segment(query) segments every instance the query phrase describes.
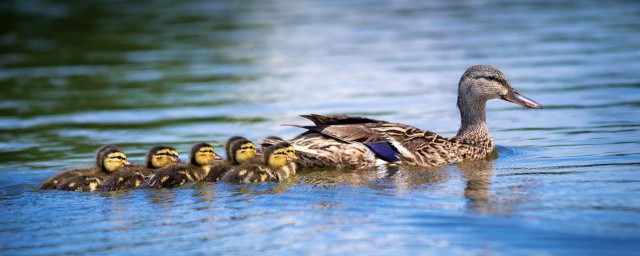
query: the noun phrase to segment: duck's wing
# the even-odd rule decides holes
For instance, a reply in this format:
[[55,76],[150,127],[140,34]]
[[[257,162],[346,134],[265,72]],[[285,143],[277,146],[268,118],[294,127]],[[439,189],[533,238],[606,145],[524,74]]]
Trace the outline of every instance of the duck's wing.
[[343,115],[335,115],[329,116],[314,114],[310,114],[308,115],[302,115],[300,116],[312,121],[316,125],[328,125],[349,124],[353,124],[376,123],[381,123],[385,121],[376,120],[364,117],[353,116]]
[[227,161],[223,161],[221,162],[215,162],[211,164],[210,165],[210,170],[208,174],[200,181],[207,182],[215,182],[220,181],[226,172],[230,170],[233,166],[232,164]]
[[92,175],[80,175],[82,176],[77,176],[66,180],[62,183],[58,184],[57,188],[58,190],[75,191],[81,192],[86,191],[95,191],[100,186],[102,181],[100,176]]
[[189,170],[190,169],[188,164],[179,164],[162,168],[157,170],[150,176],[142,187],[143,188],[171,188],[181,186],[193,179]]
[[41,185],[40,189],[57,189],[58,186],[63,183],[66,183],[67,180],[75,178],[79,176],[90,175],[94,173],[98,173],[99,171],[97,167],[91,168],[77,168],[71,169],[58,173],[44,181]]
[[100,189],[103,191],[115,191],[129,189],[133,189],[137,188],[145,182],[145,176],[143,170],[147,168],[139,167],[141,168],[133,168],[122,171],[116,173],[111,175],[102,182]]
[[[332,138],[348,143],[361,143],[365,145],[375,153],[377,157],[388,162],[396,162],[400,161],[406,164],[424,165],[439,165],[442,158],[448,153],[451,143],[448,139],[429,131],[419,129],[412,126],[373,120],[369,122],[359,123],[348,123],[357,120],[365,120],[356,116],[355,120],[345,116],[341,116],[339,120],[352,120],[347,123],[309,126],[299,126],[313,132],[319,133]],[[320,121],[325,121],[325,119],[320,119]],[[334,121],[337,119],[333,119],[329,121]],[[434,164],[429,162],[437,162]]]

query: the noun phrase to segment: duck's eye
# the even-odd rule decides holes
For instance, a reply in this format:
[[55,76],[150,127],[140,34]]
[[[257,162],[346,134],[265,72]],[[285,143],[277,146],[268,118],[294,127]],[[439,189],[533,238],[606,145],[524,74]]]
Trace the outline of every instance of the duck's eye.
[[110,159],[115,159],[126,160],[126,158],[121,156],[112,156],[114,157],[110,157]]
[[169,157],[174,156],[172,154],[168,153],[159,153],[155,155],[162,156],[171,156]]
[[245,146],[240,148],[242,150],[255,150],[255,147],[251,146]]
[[214,150],[201,150],[198,152],[205,153],[214,153]]

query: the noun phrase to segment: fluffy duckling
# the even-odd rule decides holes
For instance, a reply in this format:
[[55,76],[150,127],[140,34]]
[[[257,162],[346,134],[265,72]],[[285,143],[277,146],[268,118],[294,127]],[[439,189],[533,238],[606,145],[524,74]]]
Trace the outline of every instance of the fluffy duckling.
[[77,191],[93,191],[97,189],[105,178],[117,172],[122,170],[124,166],[130,164],[127,160],[126,155],[119,149],[115,146],[111,145],[107,145],[98,149],[96,156],[96,166],[91,168],[82,168],[72,169],[56,175],[47,180],[41,185],[41,189],[48,189],[55,188],[60,190]]
[[236,167],[232,169],[223,176],[221,180],[234,183],[276,182],[282,181],[295,172],[295,165],[289,165],[288,163],[295,161],[297,158],[292,145],[286,142],[282,142],[266,148],[263,157],[263,163],[250,162]]
[[[286,169],[285,167],[275,174],[279,174],[279,180],[281,181],[287,178],[292,175],[294,175],[297,168],[295,161],[291,161],[287,163]],[[270,146],[277,144],[281,142],[285,142],[285,140],[280,137],[276,136],[268,136],[262,140],[261,147],[263,152]],[[292,145],[286,149],[287,154],[293,159],[297,160],[296,151]]]
[[201,181],[214,182],[219,181],[225,173],[235,166],[252,161],[256,159],[257,152],[256,145],[247,139],[243,137],[238,136],[234,136],[227,141],[225,149],[227,156],[227,160],[220,162],[215,162],[211,164],[211,170],[207,176]]
[[106,191],[113,191],[138,188],[144,182],[146,178],[153,174],[155,170],[181,162],[177,151],[173,147],[165,145],[151,147],[146,156],[146,165],[137,165],[127,166],[124,170],[113,175],[104,180],[101,186],[101,190]]
[[153,188],[169,188],[183,185],[188,182],[198,182],[208,175],[210,168],[210,163],[216,160],[223,160],[218,156],[217,156],[213,147],[206,143],[198,143],[193,145],[190,151],[190,162],[187,164],[179,164],[166,167],[159,169],[152,174],[144,187]]

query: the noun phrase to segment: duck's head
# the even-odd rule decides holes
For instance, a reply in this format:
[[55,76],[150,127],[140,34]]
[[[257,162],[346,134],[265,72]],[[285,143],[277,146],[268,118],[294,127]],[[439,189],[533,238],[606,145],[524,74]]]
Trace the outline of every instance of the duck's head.
[[159,145],[151,148],[148,152],[146,158],[146,163],[148,168],[152,169],[156,169],[171,165],[180,162],[179,155],[177,151],[173,147],[165,145]]
[[96,163],[98,167],[107,172],[113,172],[118,171],[122,167],[126,165],[130,165],[125,154],[119,149],[113,145],[107,145],[98,149],[96,156]]
[[245,137],[241,136],[231,136],[227,141],[225,145],[225,153],[227,157],[227,158],[231,159],[233,154],[233,153],[231,150],[231,146],[233,143],[234,142],[238,140],[247,140]]
[[288,162],[292,162],[296,160],[295,151],[290,143],[286,142],[280,142],[265,149],[263,157],[265,163],[274,169],[278,169],[282,167],[288,163]]
[[255,158],[257,153],[256,145],[250,141],[246,139],[236,139],[231,145],[228,153],[228,157],[230,161],[234,164],[241,164]]
[[190,151],[190,160],[191,164],[199,166],[207,165],[214,161],[214,160],[218,160],[223,159],[215,153],[215,149],[210,144],[204,143],[198,143],[193,145]]
[[458,104],[481,102],[485,102],[492,99],[501,99],[529,108],[541,109],[543,106],[535,101],[524,96],[512,88],[510,84],[502,72],[492,66],[484,65],[476,65],[467,69],[461,78],[458,90]]
[[275,144],[271,142],[275,141],[277,142],[286,141],[280,137],[276,136],[269,136],[265,138],[264,138],[262,143],[259,145],[261,145],[260,152],[264,152],[267,147],[272,145]]

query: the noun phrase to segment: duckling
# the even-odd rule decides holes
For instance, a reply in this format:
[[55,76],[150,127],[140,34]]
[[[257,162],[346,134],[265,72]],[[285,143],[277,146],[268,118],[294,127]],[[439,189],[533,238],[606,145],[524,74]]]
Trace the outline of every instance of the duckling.
[[292,145],[287,142],[281,142],[269,147],[265,149],[263,156],[263,163],[250,162],[233,168],[222,177],[223,181],[235,183],[275,182],[282,181],[295,172],[295,165],[287,165],[298,158],[295,155]]
[[[285,149],[286,154],[289,158],[286,165],[279,169],[275,172],[278,182],[281,182],[287,179],[291,176],[296,174],[296,172],[297,166],[295,161],[298,160],[295,149],[291,144],[287,143],[285,144],[289,144]],[[267,138],[277,138],[279,137],[271,136]]]
[[115,146],[109,145],[100,148],[96,155],[96,166],[91,168],[84,168],[72,169],[54,176],[43,183],[41,188],[48,189],[55,185],[55,188],[60,190],[77,191],[93,191],[97,189],[105,178],[123,169],[123,167],[130,164],[126,159],[126,155]]
[[207,176],[201,181],[211,182],[215,182],[220,180],[225,173],[233,167],[247,162],[255,160],[257,154],[256,145],[247,139],[239,136],[234,136],[227,141],[226,145],[225,150],[227,154],[227,160],[222,162],[215,162],[211,164],[211,170]]
[[146,178],[153,174],[154,171],[160,168],[181,162],[177,151],[172,146],[160,145],[151,148],[148,152],[146,158],[146,166],[142,165],[137,165],[127,166],[124,170],[113,175],[104,180],[101,186],[101,191],[113,191],[138,188],[144,182]]
[[152,174],[144,186],[146,188],[168,188],[181,186],[188,182],[198,182],[208,175],[211,168],[209,164],[215,160],[223,160],[218,156],[217,156],[213,147],[206,143],[198,143],[193,145],[190,151],[190,162],[187,164],[180,164],[169,166],[159,169]]
[[[279,180],[281,181],[287,178],[292,175],[296,174],[295,170],[297,169],[297,165],[296,165],[295,161],[289,161],[287,165],[278,172]],[[280,137],[276,136],[269,136],[262,139],[261,147],[263,151],[270,146],[274,145],[281,142],[285,142],[285,140]],[[285,149],[289,157],[295,160],[298,160],[298,157],[296,155],[296,151],[292,145]]]

